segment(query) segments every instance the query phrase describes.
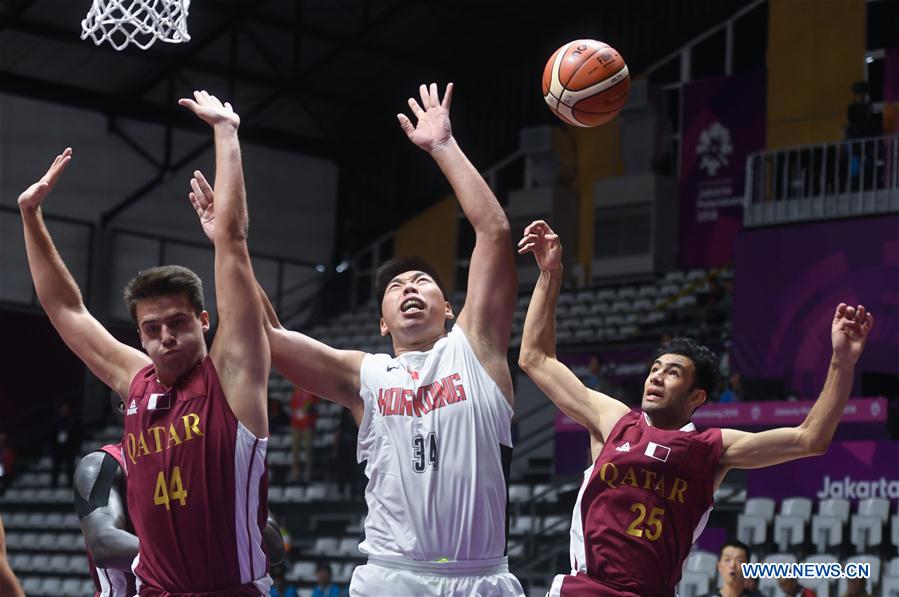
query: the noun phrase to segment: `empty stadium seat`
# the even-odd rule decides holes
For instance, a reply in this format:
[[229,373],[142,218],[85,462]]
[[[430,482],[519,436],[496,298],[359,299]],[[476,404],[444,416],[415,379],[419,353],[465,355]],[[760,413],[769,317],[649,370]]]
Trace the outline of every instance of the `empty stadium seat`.
[[886,597],[895,597],[899,596],[899,557],[895,557],[884,565],[883,575],[881,582],[881,593]]
[[535,529],[534,517],[527,515],[521,515],[521,514],[515,517],[510,529],[510,533],[515,534],[526,534]]
[[834,498],[820,501],[818,507],[818,513],[813,515],[811,529],[811,538],[817,549],[818,553],[826,553],[829,547],[833,547],[841,545],[843,541],[843,529],[849,519],[850,505],[849,500]]
[[857,553],[863,553],[871,547],[880,546],[883,542],[883,527],[888,522],[890,505],[888,500],[884,498],[870,498],[859,501],[857,514],[852,516],[850,526],[850,541],[855,546]]
[[544,535],[556,535],[567,534],[570,530],[571,516],[555,515],[554,515],[544,517],[542,525],[542,531]]
[[338,551],[339,539],[335,537],[318,537],[315,541],[313,549],[314,553],[316,556],[336,554]]
[[338,545],[338,553],[345,556],[354,557],[362,557],[362,555],[358,548],[360,541],[358,538],[343,538]]
[[315,580],[314,579],[316,564],[310,561],[299,561],[294,563],[287,575],[288,580],[295,581],[303,581],[307,582]]
[[806,538],[806,526],[810,520],[812,512],[812,503],[809,498],[799,497],[783,499],[780,511],[774,518],[774,539],[780,552],[787,552],[790,547],[804,543]]
[[737,535],[740,540],[752,546],[764,544],[768,537],[768,526],[773,521],[775,505],[773,498],[758,497],[746,499],[743,513],[738,515]]
[[678,585],[677,592],[678,597],[695,597],[706,594],[710,591],[712,580],[709,576],[703,573],[686,571],[682,575],[681,581]]
[[710,552],[701,550],[694,550],[689,555],[684,566],[685,571],[702,573],[711,578],[716,577],[718,557],[714,554]]

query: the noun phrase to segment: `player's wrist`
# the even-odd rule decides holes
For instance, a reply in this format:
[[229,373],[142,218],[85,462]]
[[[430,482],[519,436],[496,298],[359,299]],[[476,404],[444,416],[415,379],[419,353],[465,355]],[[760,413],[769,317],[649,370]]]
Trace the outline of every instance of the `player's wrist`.
[[852,357],[851,355],[843,355],[833,352],[830,364],[830,370],[845,372],[845,371],[854,369],[857,359]]
[[454,149],[458,149],[459,147],[454,137],[451,134],[450,136],[433,144],[428,151],[430,155],[436,157]]

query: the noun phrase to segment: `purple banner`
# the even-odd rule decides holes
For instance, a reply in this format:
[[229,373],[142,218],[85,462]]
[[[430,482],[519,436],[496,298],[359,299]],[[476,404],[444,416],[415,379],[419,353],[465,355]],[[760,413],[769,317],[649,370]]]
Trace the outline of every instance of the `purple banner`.
[[899,497],[899,442],[879,441],[847,441],[832,443],[827,453],[819,457],[805,458],[769,468],[750,470],[747,474],[747,489],[749,497],[770,497],[778,501],[790,497],[807,497],[815,501],[832,498],[840,498],[855,501],[868,498],[881,497],[892,500]]
[[[704,427],[758,427],[791,426],[800,424],[814,405],[814,399],[800,401],[775,401],[732,403],[713,403],[704,405],[695,412],[692,419],[697,426]],[[887,421],[887,400],[883,398],[854,398],[847,403],[840,423],[881,423]],[[557,430],[560,425],[557,418]]]
[[704,79],[688,83],[683,88],[683,123],[681,161],[680,263],[683,268],[713,267],[732,263],[733,240],[741,226],[746,162],[748,154],[764,148],[766,125],[766,78],[764,72],[745,75]]
[[861,372],[899,374],[899,216],[874,216],[863,218],[748,230],[743,230],[737,238],[733,318],[732,368],[744,377],[781,380],[802,399],[815,400],[822,387],[832,352],[830,328],[835,308],[839,302],[865,305],[875,317],[875,324],[857,367],[853,395],[861,395]]

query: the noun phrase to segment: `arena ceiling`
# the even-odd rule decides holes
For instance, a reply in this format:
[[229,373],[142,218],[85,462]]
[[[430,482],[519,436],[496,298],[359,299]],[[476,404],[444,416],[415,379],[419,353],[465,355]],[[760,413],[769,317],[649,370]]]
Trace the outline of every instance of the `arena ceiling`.
[[[582,36],[605,40],[623,53],[633,75],[748,3],[744,0],[493,1],[457,0],[192,0],[189,18],[190,43],[178,45],[158,43],[146,51],[130,48],[121,52],[80,39],[80,24],[92,0],[0,0],[0,92],[101,112],[108,118],[110,134],[124,135],[116,124],[126,118],[179,128],[197,129],[198,122],[174,102],[194,88],[205,88],[231,100],[243,117],[242,136],[246,141],[335,160],[341,168],[340,212],[343,225],[338,235],[347,251],[382,233],[441,196],[447,189],[436,169],[406,141],[394,118],[421,81],[455,82],[454,131],[476,165],[486,167],[517,147],[520,126],[554,122],[539,96],[540,77],[545,60],[562,43]],[[162,174],[190,155],[155,161]]]

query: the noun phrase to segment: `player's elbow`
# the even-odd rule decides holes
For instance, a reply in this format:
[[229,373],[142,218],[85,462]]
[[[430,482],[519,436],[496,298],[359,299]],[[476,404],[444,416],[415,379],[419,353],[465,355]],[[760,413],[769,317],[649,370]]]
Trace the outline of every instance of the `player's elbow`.
[[807,430],[803,430],[801,438],[801,445],[806,456],[820,456],[826,454],[830,446],[831,438],[823,436],[819,433],[814,433]]
[[518,365],[524,372],[528,373],[536,370],[545,359],[547,355],[538,349],[522,347],[519,354]]

